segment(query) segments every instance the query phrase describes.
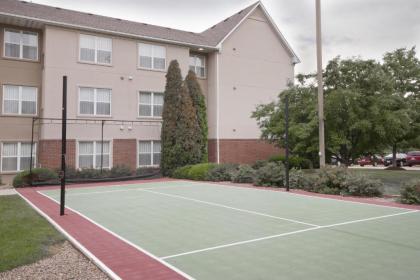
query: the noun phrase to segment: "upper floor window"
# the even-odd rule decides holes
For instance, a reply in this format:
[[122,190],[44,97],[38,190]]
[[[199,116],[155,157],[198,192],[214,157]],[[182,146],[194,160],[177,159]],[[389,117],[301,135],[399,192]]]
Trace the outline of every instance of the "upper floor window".
[[111,116],[111,89],[97,88],[83,87],[79,87],[79,114],[83,115],[104,116]]
[[78,167],[82,169],[85,168],[110,168],[110,141],[103,141],[105,142],[97,141],[82,141],[78,143]]
[[4,56],[7,57],[20,59],[33,60],[38,60],[38,34],[33,32],[25,31],[19,31],[15,30],[5,29],[4,36]]
[[160,117],[162,116],[163,106],[164,100],[163,93],[145,92],[140,92],[139,95],[139,116],[142,117]]
[[20,86],[12,85],[3,85],[3,114],[28,115],[37,115],[37,88],[35,87]]
[[198,77],[205,78],[206,76],[206,70],[205,61],[205,57],[200,55],[190,55],[190,59],[189,68],[191,71],[195,72]]
[[[1,148],[1,171],[6,172],[10,172],[21,171],[26,170],[30,168],[31,154],[31,143],[15,142],[10,142],[6,143],[2,143]],[[32,163],[35,167],[36,157],[36,143],[33,144],[32,151]]]
[[147,44],[140,43],[138,46],[139,50],[139,67],[141,68],[157,70],[165,70],[166,66],[166,47],[162,46]]
[[79,57],[81,62],[86,62],[90,63],[103,64],[110,65],[112,58],[112,39],[108,38],[94,36],[81,34],[80,37],[80,53]]

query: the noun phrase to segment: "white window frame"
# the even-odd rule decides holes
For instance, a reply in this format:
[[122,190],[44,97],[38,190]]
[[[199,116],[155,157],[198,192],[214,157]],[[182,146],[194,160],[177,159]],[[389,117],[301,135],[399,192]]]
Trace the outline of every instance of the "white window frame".
[[[79,86],[78,89],[78,115],[81,116],[101,117],[112,117],[112,89],[110,88],[93,87],[87,86]],[[80,108],[80,101],[81,103],[80,96],[80,89],[83,88],[89,88],[94,90],[94,101],[93,99],[94,107],[94,112],[93,114],[89,114],[81,113]],[[102,89],[109,90],[110,92],[110,103],[109,101],[110,107],[110,113],[109,115],[97,114],[97,91],[98,89]]]
[[[108,66],[112,66],[113,58],[113,39],[108,37],[98,36],[87,34],[81,34],[83,33],[79,34],[79,62],[89,64],[94,64]],[[95,61],[82,60],[81,57],[81,38],[82,36],[93,37],[95,42],[94,55],[95,53],[94,60]],[[110,63],[106,63],[98,62],[98,39],[100,39],[100,38],[104,39],[108,39],[111,40],[111,51],[110,49],[111,54],[110,59]]]
[[199,75],[197,72],[197,68],[202,66],[197,66],[197,63],[194,64],[196,65],[189,65],[189,67],[194,67],[194,71],[197,77],[205,79],[207,76],[207,69],[206,56],[197,54],[190,54],[190,59],[191,57],[196,58],[203,58],[204,76]]
[[[137,64],[138,62],[138,68],[144,70],[158,71],[165,72],[167,67],[167,50],[166,46],[162,45],[154,44],[142,43],[138,43],[137,51],[138,53]],[[141,45],[147,45],[152,47],[151,66],[151,68],[141,66],[140,61],[141,53],[140,49]],[[158,47],[163,47],[165,51],[165,64],[163,69],[155,68],[154,65],[154,61],[155,55],[154,57],[155,48]]]
[[[22,156],[21,151],[21,145],[24,144],[30,144],[30,142],[20,141],[6,141],[1,143],[0,158],[0,172],[3,173],[14,173],[23,171],[21,168],[21,160]],[[14,157],[8,156],[4,156],[4,144],[18,144],[17,159],[17,170],[8,170],[4,171],[3,168],[3,159],[6,158],[16,158],[13,156]],[[32,156],[32,168],[36,167],[37,157],[37,143],[35,142],[33,143]]]
[[[77,141],[76,154],[76,169],[81,170],[79,162],[80,151],[79,146],[81,142],[86,142],[93,143],[93,155],[92,153],[93,159],[93,165],[94,165],[93,169],[95,169],[99,170],[100,168],[100,162],[99,162],[97,167],[96,160],[96,156],[100,156],[101,152],[102,151],[96,151],[97,147],[97,143],[101,143],[101,140],[79,140]],[[113,166],[113,158],[112,156],[113,152],[112,148],[113,143],[112,140],[106,140],[104,139],[103,143],[109,143],[109,154],[103,154],[105,155],[109,155],[109,166],[107,167],[103,167],[103,169],[111,169]]]
[[[21,30],[10,28],[4,28],[3,33],[3,57],[11,59],[16,59],[28,61],[39,61],[39,33],[33,31]],[[36,58],[34,59],[27,58],[23,58],[23,47],[22,36],[24,32],[36,35],[37,39],[37,44],[36,48],[37,48],[36,54]],[[6,43],[7,43],[5,39],[6,35],[6,31],[20,33],[20,45],[19,43],[20,50],[19,57],[15,57],[9,56],[6,55]]]
[[[137,164],[138,168],[149,167],[159,167],[159,165],[154,164],[154,160],[153,155],[155,154],[154,151],[154,143],[156,142],[160,142],[161,144],[161,140],[138,140],[137,143],[137,154],[136,152],[137,160]],[[140,142],[147,142],[151,143],[151,154],[150,152],[151,158],[151,165],[140,165],[139,156],[140,156],[140,152],[139,145],[140,147]],[[147,153],[143,153],[141,154],[145,154]],[[161,151],[160,154],[162,154]]]
[[[38,89],[37,87],[20,85],[4,84],[2,88],[3,92],[2,93],[2,115],[7,115],[20,116],[18,115],[27,116],[37,116],[38,114]],[[18,104],[19,102],[18,109],[18,113],[6,113],[5,110],[5,87],[7,87],[8,86],[14,86],[19,88],[19,95]],[[24,87],[30,87],[35,89],[36,100],[35,101],[35,113],[33,114],[23,114],[22,111],[22,88]]]
[[[138,116],[140,118],[149,118],[162,119],[162,116],[155,116],[154,113],[154,107],[155,103],[154,102],[154,98],[155,94],[158,94],[164,96],[164,93],[162,92],[143,91],[141,91],[143,90],[139,91],[138,92],[138,102],[137,106]],[[140,105],[146,105],[151,106],[151,115],[147,116],[140,115]],[[141,103],[140,100],[140,96],[142,93],[146,93],[151,94],[151,104]],[[162,105],[163,107],[163,104]]]

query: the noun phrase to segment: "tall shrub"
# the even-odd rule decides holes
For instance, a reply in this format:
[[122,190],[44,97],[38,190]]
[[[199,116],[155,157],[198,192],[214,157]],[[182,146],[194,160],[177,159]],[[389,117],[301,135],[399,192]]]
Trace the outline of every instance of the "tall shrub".
[[164,102],[162,118],[163,119],[161,135],[162,150],[161,153],[161,168],[163,175],[168,176],[178,167],[201,162],[202,157],[201,150],[199,130],[196,114],[191,97],[188,91],[188,87],[183,82],[179,63],[174,59],[170,64],[166,76],[166,82]]
[[205,99],[195,73],[193,71],[189,71],[188,75],[186,77],[185,82],[188,88],[189,93],[194,107],[196,112],[197,122],[198,122],[200,139],[199,138],[199,143],[201,147],[202,162],[208,162],[208,132],[207,113]]
[[178,156],[182,151],[176,140],[177,132],[177,123],[179,116],[179,107],[181,98],[182,84],[183,84],[181,72],[179,64],[175,59],[170,64],[166,76],[166,83],[164,97],[164,101],[162,117],[161,144],[162,144],[161,153],[161,169],[163,175],[170,175],[173,170],[177,167]]

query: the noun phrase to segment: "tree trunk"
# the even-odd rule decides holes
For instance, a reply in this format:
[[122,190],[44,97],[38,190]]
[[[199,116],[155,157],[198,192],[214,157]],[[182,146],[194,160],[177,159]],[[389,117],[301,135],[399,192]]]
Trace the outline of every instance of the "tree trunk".
[[393,167],[397,167],[397,144],[395,143],[394,142],[392,151],[393,157],[392,163]]

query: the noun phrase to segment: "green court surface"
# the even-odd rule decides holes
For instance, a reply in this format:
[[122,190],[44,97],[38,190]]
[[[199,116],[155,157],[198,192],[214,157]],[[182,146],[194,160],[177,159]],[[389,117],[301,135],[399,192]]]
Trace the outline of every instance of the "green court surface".
[[[195,279],[353,279],[420,279],[420,211],[365,204],[273,191],[195,182],[173,181],[102,187],[74,188],[67,191],[67,206],[124,239],[149,252],[161,260],[174,266]],[[40,192],[55,200],[59,199],[59,190],[49,190]]]

